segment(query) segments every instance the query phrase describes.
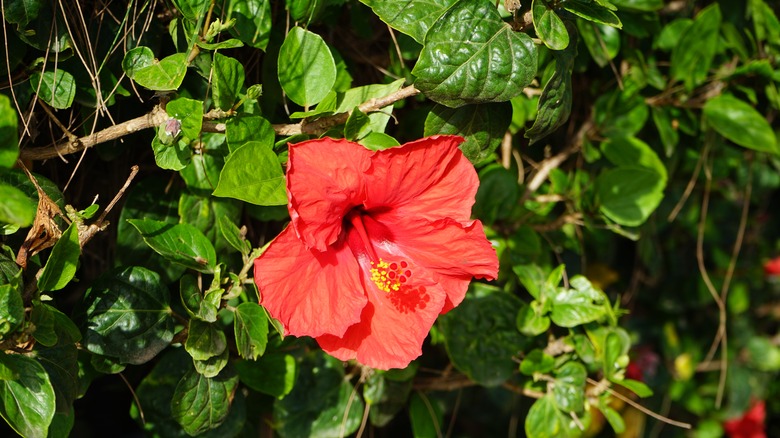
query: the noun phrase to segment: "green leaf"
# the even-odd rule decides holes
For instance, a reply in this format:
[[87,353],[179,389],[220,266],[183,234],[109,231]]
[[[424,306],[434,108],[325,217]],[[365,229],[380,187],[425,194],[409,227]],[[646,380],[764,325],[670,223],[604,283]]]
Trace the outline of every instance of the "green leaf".
[[66,230],[54,246],[43,270],[37,282],[39,290],[46,292],[59,290],[66,286],[74,277],[77,269],[81,250],[77,223],[73,222]]
[[549,393],[543,397],[535,401],[528,412],[525,422],[525,430],[527,438],[547,438],[551,437],[572,438],[581,435],[581,431],[577,430],[575,425],[569,425],[570,419],[566,416],[557,408],[553,394]]
[[173,0],[177,10],[189,21],[196,22],[205,15],[210,2],[207,0]]
[[652,389],[644,383],[640,381],[629,379],[624,379],[622,380],[613,380],[613,382],[618,384],[630,390],[640,397],[643,398],[649,397],[653,395]]
[[127,52],[122,62],[123,69],[131,79],[140,85],[151,90],[160,91],[178,90],[186,74],[187,65],[187,53],[177,53],[158,60],[154,56],[152,50],[147,47],[139,46]]
[[251,245],[245,238],[242,231],[239,229],[231,219],[221,215],[218,220],[218,227],[223,237],[229,244],[232,247],[238,251],[244,256],[248,255],[251,249]]
[[240,202],[232,199],[218,198],[210,196],[195,196],[186,192],[181,195],[179,206],[179,212],[181,223],[186,223],[194,226],[202,232],[211,242],[215,242],[215,250],[219,253],[223,249],[227,248],[228,244],[224,239],[218,228],[217,223],[218,219],[223,218],[229,221],[238,222],[240,219],[242,206]]
[[652,118],[655,126],[658,131],[660,139],[664,147],[664,152],[667,157],[671,156],[679,142],[679,134],[672,121],[672,113],[673,109],[668,107],[652,107],[651,112]]
[[358,107],[355,107],[350,114],[344,127],[344,138],[351,141],[357,141],[365,137],[371,132],[369,127],[370,121],[368,116],[360,111]]
[[545,332],[549,329],[551,321],[549,317],[544,314],[542,307],[538,301],[532,301],[530,305],[524,304],[522,306],[518,312],[516,320],[517,328],[519,332],[527,336],[536,336]]
[[361,422],[364,406],[360,396],[354,397],[355,388],[344,377],[343,362],[327,356],[320,351],[309,353],[299,368],[299,372],[293,390],[284,398],[274,403],[273,414],[278,426],[279,433],[284,436],[299,436],[336,437],[349,435],[356,431]]
[[243,66],[237,59],[225,56],[218,52],[214,54],[214,60],[212,66],[212,96],[217,108],[227,110],[232,108],[243,86],[244,82],[245,74]]
[[583,42],[594,61],[599,67],[604,67],[612,60],[616,57],[620,50],[621,44],[621,35],[619,31],[613,27],[594,23],[581,20],[577,20],[576,25]]
[[168,346],[173,337],[174,322],[168,301],[169,291],[161,282],[158,274],[145,268],[137,267],[117,268],[103,275],[86,292],[83,303],[86,320],[83,330],[84,335],[83,346],[94,353],[119,359],[121,363],[141,364],[150,360]]
[[383,150],[401,145],[395,138],[387,134],[378,132],[372,132],[357,142],[370,150]]
[[649,12],[656,11],[664,7],[664,0],[611,0],[609,1],[621,10],[643,12]]
[[512,108],[509,102],[469,105],[454,109],[441,105],[436,105],[428,114],[425,121],[424,136],[429,136],[437,134],[451,134],[463,136],[465,140],[459,147],[472,163],[478,163],[490,156],[501,143],[511,122]]
[[193,359],[193,363],[196,372],[204,377],[209,378],[215,377],[221,373],[223,369],[227,366],[230,358],[230,351],[226,348],[222,353],[204,360],[197,360]]
[[142,236],[145,242],[156,252],[168,260],[197,271],[207,273],[213,272],[216,264],[216,254],[213,246],[203,233],[191,225],[187,224],[172,224],[156,220],[142,219],[129,219],[128,222],[135,227]]
[[573,1],[568,1],[562,4],[564,9],[584,19],[592,22],[611,26],[617,28],[621,28],[622,26],[621,22],[617,15],[610,9],[600,5],[596,2],[582,1],[577,0]]
[[165,108],[167,113],[181,123],[180,129],[183,135],[191,139],[195,139],[199,138],[201,131],[203,119],[203,102],[198,100],[181,97],[172,100],[167,103]]
[[24,306],[20,291],[11,284],[4,284],[0,286],[0,338],[4,338],[8,334],[14,331],[24,319]]
[[721,22],[721,12],[718,4],[714,3],[700,11],[691,25],[685,31],[672,51],[671,58],[671,67],[670,71],[671,77],[675,80],[683,81],[687,90],[692,90],[705,81],[717,49],[719,30]]
[[573,327],[597,320],[605,314],[606,310],[603,295],[590,293],[584,290],[560,288],[557,293],[552,296],[553,307],[550,316],[552,322],[561,327]]
[[395,29],[414,38],[418,43],[423,44],[428,31],[434,23],[456,0],[359,0],[368,6],[386,23]]
[[436,21],[427,34],[424,47],[412,72],[416,79],[414,85],[433,101],[451,107],[458,107],[466,104],[507,101],[520,94],[533,79],[536,72],[537,56],[536,49],[530,37],[523,32],[514,32],[510,26],[502,20],[496,8],[489,2],[465,0],[459,0]]
[[647,144],[641,140],[632,136],[627,137],[614,137],[601,144],[601,149],[605,157],[613,164],[617,166],[633,166],[635,165],[648,168],[658,173],[662,178],[665,184],[667,177],[667,171],[665,166],[654,150]]
[[534,349],[524,357],[520,365],[520,370],[524,375],[532,376],[537,373],[546,374],[551,372],[555,367],[555,358],[547,354],[543,351],[539,349]]
[[278,64],[278,75],[280,84],[287,95],[293,102],[306,108],[319,102],[331,91],[336,79],[336,67],[334,59],[328,47],[319,35],[296,26],[290,30],[279,51]]
[[572,95],[571,74],[577,52],[577,32],[572,31],[571,43],[564,50],[552,52],[555,59],[555,68],[553,74],[545,85],[537,105],[537,116],[532,126],[525,133],[525,137],[530,139],[529,144],[533,144],[539,140],[555,131],[567,121],[571,113]]
[[171,415],[181,425],[185,432],[194,436],[216,428],[222,424],[227,418],[238,382],[238,377],[232,372],[224,372],[214,378],[206,378],[194,371],[189,371],[184,375],[176,386],[171,403]]
[[662,200],[665,183],[662,175],[655,171],[647,168],[636,166],[621,166],[604,172],[596,178],[596,192],[600,202],[600,211],[610,219],[621,225],[630,226],[638,226],[645,222]]
[[31,438],[45,438],[55,412],[55,393],[48,375],[42,365],[35,359],[18,354],[8,354],[0,352],[0,365],[14,373],[18,377],[13,380],[0,380],[0,414],[11,427],[20,435]]
[[545,0],[532,0],[532,18],[534,26],[538,36],[546,46],[552,50],[564,50],[569,44],[569,34],[563,21],[552,8],[550,8]]
[[545,272],[543,271],[541,267],[535,264],[527,264],[523,265],[517,265],[513,266],[513,272],[517,275],[520,282],[535,300],[540,300],[542,297],[542,291],[545,286],[546,280]]
[[5,2],[4,3],[4,17],[5,21],[17,25],[19,29],[25,29],[29,23],[36,19],[41,9],[46,9],[47,6],[43,0],[10,0]]
[[[10,100],[6,95],[0,95],[0,140],[0,167],[8,168],[13,167],[19,154],[18,141],[18,128],[17,113],[11,105]],[[0,195],[0,198],[5,199],[5,197]]]
[[185,344],[186,351],[196,360],[205,360],[220,355],[227,347],[227,340],[224,331],[217,324],[201,321],[192,317],[189,322],[189,326],[188,335]]
[[80,340],[81,336],[75,324],[65,315],[53,307],[44,304],[40,304],[35,307],[45,308],[51,317],[53,329],[58,340],[57,344],[47,348],[37,348],[37,358],[49,375],[55,393],[56,413],[61,414],[73,414],[72,403],[79,395],[79,374],[78,353],[76,342]]
[[270,0],[235,0],[230,3],[230,13],[229,17],[235,19],[235,24],[231,31],[235,36],[245,43],[258,49],[265,50],[268,44],[272,26]]
[[780,154],[780,150],[774,131],[766,118],[749,104],[731,95],[721,95],[707,101],[704,106],[703,112],[711,127],[725,138],[741,146],[758,151]]
[[566,412],[573,412],[577,413],[582,412],[585,406],[585,385],[587,376],[587,372],[584,365],[578,362],[569,361],[556,370],[555,375],[555,382],[552,392],[557,407]]
[[297,364],[294,357],[288,354],[273,353],[265,355],[254,361],[242,360],[237,360],[234,364],[239,376],[240,380],[251,389],[280,399],[291,392],[295,383]]
[[412,389],[413,382],[411,378],[404,380],[393,380],[387,377],[387,373],[375,373],[368,378],[363,389],[363,397],[366,403],[370,406],[369,413],[369,419],[374,426],[381,427],[387,425],[406,404]]
[[[231,200],[224,200],[213,202],[209,198],[219,178],[219,174],[224,166],[226,157],[229,153],[224,134],[210,133],[202,133],[199,142],[195,142],[198,151],[191,156],[192,164],[178,172],[185,182],[190,193],[202,199],[204,204],[216,208],[224,207],[239,210],[238,203]],[[213,229],[201,229],[208,237],[216,234]],[[187,222],[181,214],[181,204],[180,207],[180,216],[182,216],[182,222]],[[239,214],[236,210],[235,217]],[[192,221],[198,223],[202,221]]]
[[190,316],[208,322],[215,322],[217,319],[217,314],[221,298],[221,289],[214,291],[217,293],[207,293],[205,297],[198,285],[198,280],[195,276],[187,274],[181,277],[180,282],[180,289],[181,301],[187,312]]
[[158,131],[151,144],[154,153],[156,165],[163,169],[178,171],[187,167],[192,160],[192,151],[189,145],[188,139],[179,138],[172,141],[164,141],[159,131]]
[[519,300],[513,295],[505,293],[488,286],[472,284],[466,298],[459,306],[439,318],[441,330],[445,337],[445,346],[454,366],[467,375],[472,380],[484,386],[498,386],[511,376],[516,367],[511,357],[520,351],[526,340],[516,329],[516,316],[521,304]]
[[440,437],[444,436],[446,426],[444,423],[444,413],[442,407],[435,400],[421,392],[417,392],[412,394],[409,405],[409,415],[414,437],[419,438]]
[[231,153],[236,151],[237,149],[251,141],[258,142],[265,145],[271,145],[268,147],[273,147],[275,135],[272,125],[264,118],[257,116],[240,115],[229,119],[226,123],[226,140]]
[[496,164],[483,169],[480,173],[480,185],[477,192],[475,204],[473,210],[475,216],[481,218],[486,224],[491,224],[497,220],[507,218],[512,212],[507,206],[516,204],[520,196],[520,188],[517,181],[517,173],[504,168],[505,167]]
[[228,197],[242,200],[257,205],[283,205],[287,204],[286,181],[280,164],[270,145],[263,144],[255,141],[249,141],[229,155],[224,167],[220,175],[219,181],[213,195],[220,197]]
[[258,357],[264,354],[268,340],[268,320],[265,311],[258,304],[250,302],[246,302],[239,305],[235,310],[234,323],[234,331],[238,353],[242,358],[254,360]]
[[39,98],[52,107],[58,109],[64,109],[68,108],[72,105],[76,92],[76,84],[73,76],[69,73],[58,68],[55,72],[33,73],[30,77],[30,85]]
[[623,93],[618,90],[607,93],[598,98],[596,102],[594,118],[599,129],[604,137],[625,137],[635,135],[644,127],[649,115],[649,111],[648,106],[643,97],[636,93]]
[[0,181],[0,197],[3,201],[0,205],[0,223],[6,223],[20,227],[26,227],[32,224],[35,218],[37,208],[37,204],[22,191],[17,188]]
[[40,303],[36,303],[32,309],[30,320],[35,328],[35,330],[32,334],[36,341],[43,346],[50,347],[56,345],[58,341],[58,336],[55,330],[55,325],[54,316],[52,311],[53,307]]

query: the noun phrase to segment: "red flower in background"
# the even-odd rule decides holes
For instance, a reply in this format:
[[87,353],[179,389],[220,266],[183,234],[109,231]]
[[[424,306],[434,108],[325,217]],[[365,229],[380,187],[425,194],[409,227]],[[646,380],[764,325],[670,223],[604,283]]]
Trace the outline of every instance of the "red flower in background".
[[766,276],[776,276],[780,275],[780,257],[776,257],[764,263],[764,272]]
[[735,419],[729,420],[723,423],[724,432],[731,438],[766,438],[765,423],[766,412],[765,401],[761,400],[753,403],[750,409],[744,413],[742,417]]
[[288,207],[292,222],[255,262],[254,277],[261,294],[261,304],[283,324],[286,334],[314,337],[325,351],[342,360],[355,359],[364,364],[378,369],[402,368],[421,354],[421,346],[437,316],[462,302],[472,277],[496,279],[499,262],[479,222],[469,219],[478,185],[475,169],[457,147],[463,138],[452,136],[435,136],[382,151],[369,151],[362,146],[345,140],[321,139],[290,145],[287,177]]

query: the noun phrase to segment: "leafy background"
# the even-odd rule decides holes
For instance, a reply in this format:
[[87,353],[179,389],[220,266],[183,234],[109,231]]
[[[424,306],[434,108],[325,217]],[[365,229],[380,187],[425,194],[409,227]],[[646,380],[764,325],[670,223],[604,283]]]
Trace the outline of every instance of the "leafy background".
[[[546,0],[493,2],[486,0],[257,0],[89,1],[3,0],[3,61],[0,65],[0,405],[4,434],[31,436],[347,436],[723,436],[723,422],[740,417],[756,401],[766,400],[768,437],[780,434],[779,269],[771,263],[780,253],[778,132],[780,36],[777,0]],[[438,319],[418,360],[406,369],[382,372],[328,358],[311,339],[284,338],[258,302],[250,272],[253,260],[288,221],[284,177],[287,144],[319,136],[344,137],[376,150],[437,133],[463,135],[462,150],[478,170],[481,184],[474,207],[501,259],[500,279],[490,284],[474,282],[463,305]]]

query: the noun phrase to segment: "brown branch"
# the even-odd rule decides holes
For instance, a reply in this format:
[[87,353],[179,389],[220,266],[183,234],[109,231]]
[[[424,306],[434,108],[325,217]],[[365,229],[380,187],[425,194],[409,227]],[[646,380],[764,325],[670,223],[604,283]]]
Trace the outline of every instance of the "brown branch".
[[[51,146],[35,148],[25,148],[20,151],[20,160],[43,160],[78,152],[102,143],[120,138],[126,135],[158,126],[171,118],[159,104],[150,113],[110,127],[90,135],[79,138],[63,140]],[[277,135],[286,136],[301,134],[320,134],[335,126],[345,123],[352,112],[347,112],[319,118],[310,121],[305,119],[301,122],[296,124],[274,124],[273,128]],[[381,98],[375,98],[363,103],[358,107],[361,112],[366,113],[376,112],[396,102],[421,93],[413,86],[408,86]],[[226,126],[224,122],[215,122],[207,119],[218,116],[209,113],[205,117],[202,127],[203,132],[225,132]]]

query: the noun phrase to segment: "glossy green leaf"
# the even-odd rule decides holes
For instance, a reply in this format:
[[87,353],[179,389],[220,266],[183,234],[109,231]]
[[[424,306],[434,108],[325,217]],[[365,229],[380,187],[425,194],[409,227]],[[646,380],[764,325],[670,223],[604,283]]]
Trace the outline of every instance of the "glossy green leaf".
[[184,431],[191,435],[197,435],[220,426],[227,418],[238,382],[238,378],[235,373],[226,371],[214,378],[206,378],[194,371],[189,371],[181,379],[177,385],[171,401],[171,413],[174,419],[183,427]]
[[279,433],[285,436],[307,436],[330,437],[346,436],[355,432],[360,425],[364,408],[362,398],[353,396],[355,390],[348,380],[344,379],[342,362],[330,357],[319,351],[310,353],[301,365],[293,390],[282,399],[274,403],[274,418],[278,423]]
[[164,169],[177,171],[186,168],[192,160],[192,151],[189,145],[188,139],[166,139],[158,131],[156,136],[153,138],[151,146],[154,152],[155,162],[160,169]]
[[555,372],[555,382],[552,391],[556,406],[563,411],[579,413],[585,408],[585,385],[587,376],[587,372],[584,365],[578,362],[570,361],[559,367]]
[[766,118],[749,104],[731,95],[721,95],[707,101],[704,106],[703,112],[709,122],[709,126],[729,140],[741,146],[758,151],[780,154],[780,147],[777,143],[776,135]]
[[651,112],[652,118],[664,147],[664,152],[667,157],[671,156],[679,142],[679,135],[678,131],[673,125],[671,112],[674,111],[670,108],[658,107],[652,107]]
[[182,304],[190,316],[208,322],[215,322],[217,319],[217,314],[221,298],[221,290],[216,291],[216,293],[209,293],[205,294],[199,289],[197,277],[186,273],[180,280],[179,286]]
[[601,149],[605,157],[613,164],[617,166],[642,166],[657,172],[662,178],[665,184],[667,177],[667,171],[664,164],[653,149],[646,143],[635,137],[631,136],[629,137],[614,137],[601,144]]
[[502,20],[494,5],[488,2],[465,0],[459,0],[436,21],[427,34],[424,47],[412,73],[416,77],[415,86],[433,101],[451,107],[458,107],[466,104],[507,101],[520,94],[531,81],[536,73],[537,55],[536,49],[530,37],[523,32],[514,32],[510,26]]
[[511,376],[516,367],[511,358],[523,346],[525,339],[516,329],[516,316],[521,304],[515,296],[494,289],[484,285],[477,286],[473,282],[471,288],[465,299],[459,306],[439,318],[441,330],[445,337],[446,349],[455,367],[466,374],[472,380],[484,386],[498,386]]
[[539,349],[534,349],[525,356],[520,364],[519,368],[522,373],[529,376],[532,376],[536,373],[540,373],[544,374],[549,373],[555,368],[555,358],[552,356]]
[[691,90],[705,81],[717,49],[719,30],[721,22],[721,12],[718,4],[714,3],[700,11],[691,25],[687,28],[672,51],[671,58],[671,68],[670,73],[672,78],[683,82],[688,90]]
[[459,147],[470,161],[474,163],[481,162],[491,155],[501,143],[511,121],[512,111],[510,102],[469,105],[454,109],[441,105],[435,105],[426,118],[424,135],[429,136],[437,134],[452,134],[462,136],[465,140]]
[[158,60],[154,56],[152,50],[147,47],[140,46],[130,50],[126,53],[122,63],[123,69],[131,79],[140,85],[151,90],[160,91],[178,90],[186,74],[187,64],[187,53],[177,53]]
[[359,0],[368,6],[386,23],[395,29],[414,38],[418,43],[423,44],[428,31],[434,23],[456,0]]
[[26,227],[32,224],[35,218],[37,208],[37,204],[22,191],[17,188],[0,181],[0,197],[3,201],[0,205],[0,222],[14,225],[18,227]]
[[217,324],[207,322],[192,318],[189,323],[188,337],[185,343],[185,350],[196,360],[205,360],[220,355],[227,347],[227,341],[225,333]]
[[52,72],[48,71],[42,74],[37,72],[30,75],[30,85],[39,98],[54,108],[61,109],[69,108],[72,104],[76,93],[76,84],[73,76],[65,70],[58,69]]
[[409,415],[414,438],[428,438],[444,436],[446,428],[443,409],[437,401],[423,392],[411,394],[409,406]]
[[212,378],[218,376],[226,367],[230,359],[230,351],[226,348],[222,353],[204,360],[197,360],[193,359],[193,364],[196,372],[206,378]]
[[534,26],[538,36],[546,46],[552,50],[564,50],[569,44],[569,34],[563,21],[551,7],[550,8],[545,0],[532,0],[532,18]]
[[0,337],[4,337],[15,330],[24,319],[24,306],[20,291],[11,284],[2,284],[0,287]]
[[603,295],[596,293],[592,290],[582,289],[568,289],[560,288],[557,293],[552,296],[553,307],[550,316],[551,320],[557,325],[563,327],[572,327],[584,324],[598,319],[604,315],[606,311]]
[[159,275],[145,268],[137,267],[125,267],[110,271],[98,279],[86,292],[83,303],[86,320],[83,330],[84,335],[83,344],[86,349],[94,353],[119,359],[122,363],[139,364],[147,362],[168,346],[173,337],[174,322],[168,301],[169,291],[161,282]]
[[179,214],[181,219],[181,223],[186,223],[194,226],[206,236],[210,242],[214,242],[215,249],[218,253],[229,246],[218,229],[217,223],[218,219],[223,218],[230,221],[238,222],[241,215],[241,206],[240,202],[232,199],[220,198],[208,196],[195,196],[188,193],[182,193],[179,204]]
[[237,351],[242,358],[254,360],[258,357],[264,354],[268,340],[268,320],[264,309],[255,303],[250,302],[246,302],[241,304],[236,308],[234,318],[234,329]]
[[640,381],[629,379],[625,379],[618,381],[614,382],[630,390],[640,397],[644,398],[652,396],[653,392],[648,385]]
[[197,271],[208,273],[213,271],[216,264],[216,254],[213,246],[203,233],[191,225],[187,224],[172,224],[156,220],[142,219],[128,219],[129,223],[135,227],[149,246],[156,252],[168,260]]
[[236,0],[230,3],[231,11],[230,17],[236,20],[234,27],[230,30],[235,36],[245,43],[258,49],[265,50],[268,44],[272,25],[270,0]]
[[237,59],[225,56],[218,52],[214,54],[214,59],[212,65],[212,97],[217,108],[224,110],[230,110],[234,105],[243,86],[244,82],[245,74],[243,66]]
[[542,298],[542,293],[547,279],[545,273],[539,265],[535,264],[527,264],[523,265],[517,265],[513,266],[513,272],[517,275],[520,282],[534,299],[539,300]]
[[54,291],[59,290],[66,286],[73,278],[76,272],[81,251],[77,222],[73,222],[65,231],[52,249],[46,264],[37,282],[39,290],[44,291]]
[[621,166],[602,173],[596,180],[596,189],[600,202],[600,209],[603,214],[620,225],[631,226],[638,226],[645,222],[656,208],[662,199],[665,184],[663,176],[653,170],[636,166]]
[[336,79],[336,68],[334,59],[328,47],[319,35],[299,27],[295,27],[290,30],[280,49],[278,60],[278,73],[279,81],[284,91],[291,100],[299,105],[306,107],[318,103],[331,91]]
[[0,414],[3,418],[16,432],[25,437],[34,438],[46,438],[47,430],[53,418],[55,411],[55,393],[48,375],[42,365],[36,359],[18,354],[8,354],[0,352],[0,365],[14,373],[18,378],[11,380],[0,380]]
[[568,1],[562,4],[564,9],[584,19],[596,23],[603,24],[618,28],[622,28],[622,23],[616,14],[608,8],[598,4],[598,2],[576,0],[572,1]]
[[203,119],[203,102],[189,98],[179,97],[168,102],[165,108],[167,113],[172,117],[178,120],[181,124],[180,128],[183,135],[193,140],[199,138],[201,131]]
[[536,336],[545,332],[549,329],[551,321],[549,317],[544,314],[540,304],[536,301],[532,301],[530,305],[523,304],[518,312],[516,320],[517,328],[519,332],[527,336]]
[[18,139],[18,133],[17,128],[18,124],[16,111],[11,105],[10,99],[4,95],[0,95],[0,167],[10,168],[14,165],[19,154]]
[[269,145],[269,149],[273,147],[275,134],[271,125],[266,119],[256,116],[239,115],[239,116],[230,118],[226,123],[226,139],[230,152],[234,152],[242,146],[251,141],[258,142],[265,145]]
[[576,25],[583,42],[595,63],[601,67],[605,67],[612,60],[616,57],[620,50],[621,46],[621,35],[619,31],[611,26],[598,24],[581,20],[577,20]]
[[525,434],[529,438],[570,437],[580,436],[581,432],[576,427],[568,416],[565,415],[557,408],[553,394],[550,393],[535,401],[528,412],[525,422]]
[[229,155],[221,174],[213,196],[236,198],[257,205],[283,205],[287,204],[286,180],[279,161],[270,146],[254,141],[249,141]]
[[384,133],[376,132],[372,132],[357,142],[370,150],[382,150],[398,146],[401,144],[393,137]]
[[253,390],[281,399],[291,392],[295,383],[297,364],[293,356],[287,354],[271,353],[263,356],[254,361],[242,360],[238,360],[234,363],[241,382]]
[[56,413],[66,415],[73,415],[73,402],[79,395],[79,374],[78,353],[76,342],[80,340],[81,335],[74,323],[64,314],[53,307],[46,304],[40,304],[35,307],[45,307],[50,315],[53,322],[53,329],[58,340],[54,346],[43,348],[37,348],[37,358],[48,374],[55,392]]

